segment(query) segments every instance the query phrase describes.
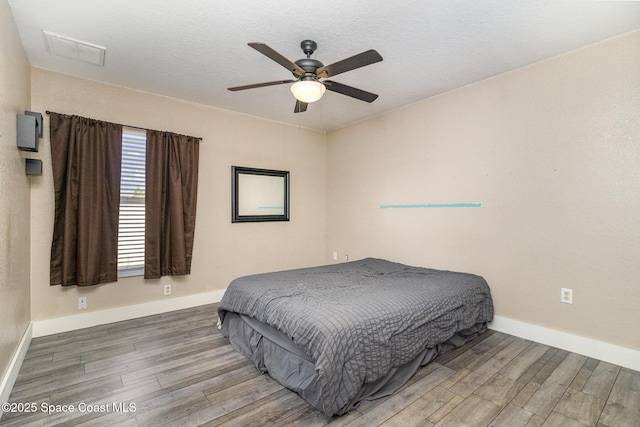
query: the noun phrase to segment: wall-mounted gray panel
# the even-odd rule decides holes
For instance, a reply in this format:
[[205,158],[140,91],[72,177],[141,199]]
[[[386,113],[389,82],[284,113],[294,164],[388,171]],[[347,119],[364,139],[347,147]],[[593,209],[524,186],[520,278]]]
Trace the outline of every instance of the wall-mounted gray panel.
[[38,151],[38,141],[37,120],[35,116],[31,115],[25,115],[17,114],[17,145],[20,150],[36,152]]
[[26,165],[25,170],[27,175],[42,175],[42,160],[38,159],[31,159],[27,158],[26,161]]

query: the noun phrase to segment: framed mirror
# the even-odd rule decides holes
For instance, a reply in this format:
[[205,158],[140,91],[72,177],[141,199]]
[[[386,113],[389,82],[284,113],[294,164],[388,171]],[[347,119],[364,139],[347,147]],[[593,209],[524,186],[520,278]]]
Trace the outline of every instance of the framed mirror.
[[232,166],[232,223],[243,222],[289,221],[289,171],[284,171]]

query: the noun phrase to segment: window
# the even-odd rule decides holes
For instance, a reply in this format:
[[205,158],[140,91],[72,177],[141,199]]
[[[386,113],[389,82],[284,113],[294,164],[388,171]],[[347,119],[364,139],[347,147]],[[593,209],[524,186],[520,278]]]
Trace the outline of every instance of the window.
[[118,246],[118,277],[126,277],[144,274],[145,240],[145,172],[146,130],[123,127],[119,219]]
[[[198,179],[199,138],[168,132],[144,129],[138,130],[121,125],[78,116],[72,116],[51,112],[49,121],[52,165],[56,202],[50,262],[50,285],[87,286],[117,281],[119,277],[143,275],[145,279],[157,279],[165,275],[190,275],[195,227]],[[146,174],[147,165],[153,173]],[[79,184],[83,191],[76,191]]]

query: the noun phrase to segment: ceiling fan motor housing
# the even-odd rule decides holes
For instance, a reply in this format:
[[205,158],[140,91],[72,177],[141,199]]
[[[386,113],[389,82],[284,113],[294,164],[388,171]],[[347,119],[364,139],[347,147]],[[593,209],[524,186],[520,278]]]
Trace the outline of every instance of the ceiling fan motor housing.
[[317,60],[309,58],[303,58],[295,61],[296,66],[297,65],[305,71],[305,76],[309,74],[316,75],[316,70],[324,65],[323,63]]

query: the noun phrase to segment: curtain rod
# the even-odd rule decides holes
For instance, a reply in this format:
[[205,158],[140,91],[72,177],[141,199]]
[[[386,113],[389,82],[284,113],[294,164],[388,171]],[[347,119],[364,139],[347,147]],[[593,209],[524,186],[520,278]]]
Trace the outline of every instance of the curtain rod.
[[[118,122],[118,125],[131,128],[142,130],[149,130],[146,128],[123,124],[119,124]],[[48,115],[50,115],[51,111],[47,110],[44,112]],[[203,139],[202,137],[198,137],[196,138],[202,141]]]

